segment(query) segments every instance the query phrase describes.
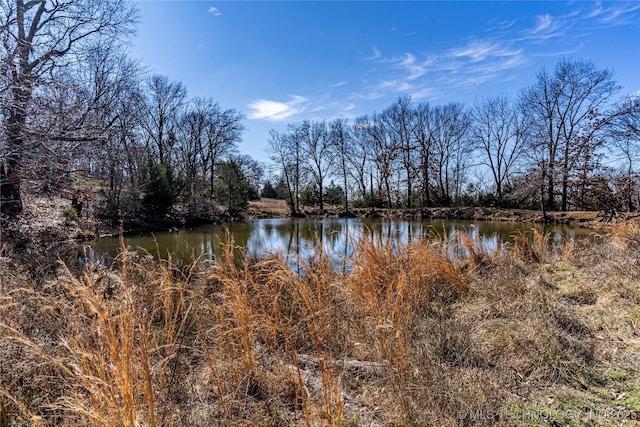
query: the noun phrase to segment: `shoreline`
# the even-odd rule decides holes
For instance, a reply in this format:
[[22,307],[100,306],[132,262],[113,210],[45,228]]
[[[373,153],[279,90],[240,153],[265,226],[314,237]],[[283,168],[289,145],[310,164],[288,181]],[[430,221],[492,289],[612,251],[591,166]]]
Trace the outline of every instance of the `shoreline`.
[[[45,249],[68,243],[78,243],[108,237],[141,233],[149,233],[174,230],[192,225],[215,224],[227,222],[237,222],[256,219],[285,218],[292,218],[285,200],[266,199],[250,202],[248,209],[241,217],[233,218],[223,213],[211,218],[194,218],[132,219],[126,220],[120,225],[111,220],[99,219],[94,211],[88,209],[81,218],[73,221],[65,221],[59,213],[69,203],[64,199],[32,200],[28,208],[15,223],[3,230],[0,236],[0,245],[19,251]],[[591,211],[548,212],[544,218],[541,211],[484,207],[442,207],[402,209],[368,208],[354,208],[347,212],[335,206],[324,210],[314,209],[303,209],[298,216],[306,218],[370,218],[436,220],[455,220],[529,223],[563,225],[602,229],[619,222],[640,218],[640,212],[620,212],[610,213]]]
[[[545,218],[541,211],[531,210],[487,207],[433,207],[429,208],[394,209],[380,208],[359,208],[351,209],[347,212],[337,208],[322,209],[303,209],[299,217],[314,218],[370,218],[375,217],[393,219],[426,219],[461,220],[501,222],[544,223],[555,225],[567,225],[591,228],[599,228],[615,222],[638,218],[640,217],[640,213],[618,212],[613,214],[602,211],[548,211]],[[245,219],[291,218],[290,212],[280,209],[255,207],[251,205]]]

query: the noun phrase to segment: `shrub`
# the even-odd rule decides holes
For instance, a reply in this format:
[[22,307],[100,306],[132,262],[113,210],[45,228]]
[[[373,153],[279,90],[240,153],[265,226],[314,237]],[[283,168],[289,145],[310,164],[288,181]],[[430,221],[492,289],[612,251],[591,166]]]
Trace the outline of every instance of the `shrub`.
[[164,164],[157,164],[149,163],[143,173],[142,182],[142,186],[144,193],[142,203],[148,215],[156,217],[162,217],[166,215],[177,201],[185,187],[185,183],[183,179],[175,177],[170,167]]
[[63,209],[61,213],[61,217],[67,222],[70,222],[76,220],[78,216],[77,212],[75,208],[71,206],[68,206]]
[[227,211],[230,215],[236,215],[245,211],[248,205],[249,196],[251,191],[251,187],[239,164],[234,161],[219,163],[218,170],[218,176],[213,191],[213,196],[218,202],[226,207]]
[[272,185],[270,181],[267,181],[264,185],[264,186],[260,194],[261,197],[266,198],[271,198],[273,199],[278,198],[278,194]]

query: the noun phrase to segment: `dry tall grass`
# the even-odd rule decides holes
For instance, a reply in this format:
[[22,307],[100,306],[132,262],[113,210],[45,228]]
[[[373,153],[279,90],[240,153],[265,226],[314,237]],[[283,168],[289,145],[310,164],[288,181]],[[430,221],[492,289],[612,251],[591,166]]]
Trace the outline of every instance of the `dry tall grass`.
[[[227,241],[225,256],[206,267],[199,262],[184,266],[123,251],[109,269],[97,262],[76,274],[60,263],[54,275],[38,281],[22,263],[4,257],[0,287],[0,426],[37,425],[68,426],[297,425],[314,426],[513,425],[540,408],[549,409],[538,422],[579,425],[590,416],[584,407],[568,415],[567,408],[598,395],[600,410],[624,406],[630,423],[640,412],[637,365],[640,355],[640,311],[638,229],[625,224],[595,245],[569,241],[552,248],[544,235],[517,236],[512,246],[488,254],[463,235],[454,242],[440,238],[418,241],[401,247],[369,237],[359,242],[350,273],[337,273],[324,252],[292,268],[280,254],[257,261],[237,254],[243,251]],[[608,399],[602,389],[618,392]]]

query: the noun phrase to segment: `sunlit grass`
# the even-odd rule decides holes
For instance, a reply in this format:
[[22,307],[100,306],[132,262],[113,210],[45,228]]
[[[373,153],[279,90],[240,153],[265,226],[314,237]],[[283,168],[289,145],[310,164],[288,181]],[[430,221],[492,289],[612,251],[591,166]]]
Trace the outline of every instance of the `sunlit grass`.
[[[623,224],[595,244],[571,241],[549,246],[549,236],[534,232],[532,240],[523,234],[502,250],[485,250],[464,233],[451,240],[437,236],[402,245],[375,237],[362,237],[357,243],[347,271],[338,272],[320,247],[312,258],[292,263],[278,253],[257,260],[244,257],[229,237],[224,244],[224,255],[209,265],[196,261],[188,265],[123,251],[109,268],[96,261],[76,274],[60,263],[52,276],[34,277],[27,264],[4,258],[0,294],[0,425],[119,426],[213,425],[460,425],[511,425],[514,417],[482,418],[480,414],[507,414],[516,417],[548,403],[552,392],[555,421],[567,423],[569,410],[575,411],[578,421],[589,414],[573,404],[599,396],[598,411],[623,405],[632,414],[637,412],[637,359],[640,354],[637,225]],[[616,389],[609,399],[601,390]],[[460,413],[478,415],[462,421]]]

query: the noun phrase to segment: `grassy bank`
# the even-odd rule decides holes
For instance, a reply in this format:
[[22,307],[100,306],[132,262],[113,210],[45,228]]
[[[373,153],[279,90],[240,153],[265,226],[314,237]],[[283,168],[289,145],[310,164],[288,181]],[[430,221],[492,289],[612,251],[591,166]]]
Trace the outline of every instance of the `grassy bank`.
[[[298,425],[390,426],[407,425],[620,425],[638,423],[640,409],[640,226],[629,223],[619,225],[595,244],[569,241],[551,250],[542,235],[519,239],[499,254],[481,253],[464,235],[460,240],[466,251],[449,251],[451,243],[444,240],[421,241],[398,249],[372,240],[360,241],[351,273],[336,273],[322,252],[294,272],[279,255],[258,262],[237,257],[232,243],[227,244],[227,255],[211,266],[182,265],[124,251],[110,269],[97,263],[76,274],[59,264],[51,271],[2,257],[0,292],[0,425],[118,426],[257,425],[283,426]],[[453,259],[445,254],[465,252]]]

